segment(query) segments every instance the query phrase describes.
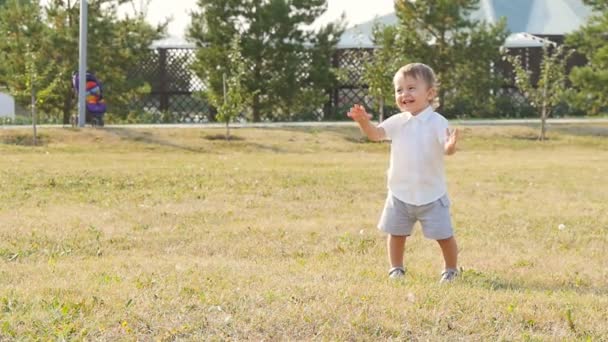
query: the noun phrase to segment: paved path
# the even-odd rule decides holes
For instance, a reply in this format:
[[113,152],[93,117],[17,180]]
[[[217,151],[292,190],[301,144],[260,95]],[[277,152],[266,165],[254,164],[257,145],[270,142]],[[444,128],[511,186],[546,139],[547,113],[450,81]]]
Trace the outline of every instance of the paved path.
[[[357,125],[351,121],[342,121],[340,122],[284,122],[262,123],[231,123],[230,128],[270,128],[293,127],[348,127]],[[540,119],[512,119],[490,120],[461,120],[455,119],[450,121],[450,124],[458,126],[481,126],[486,125],[490,126],[501,125],[540,125]],[[107,125],[104,127],[113,128],[225,128],[225,124],[215,123],[197,123],[195,124],[139,124],[117,125]],[[548,125],[561,124],[608,124],[608,118],[565,118],[561,119],[548,119]],[[28,128],[31,126],[23,125],[1,125],[0,129],[11,129]],[[69,125],[38,125],[39,128],[53,128],[70,127]]]

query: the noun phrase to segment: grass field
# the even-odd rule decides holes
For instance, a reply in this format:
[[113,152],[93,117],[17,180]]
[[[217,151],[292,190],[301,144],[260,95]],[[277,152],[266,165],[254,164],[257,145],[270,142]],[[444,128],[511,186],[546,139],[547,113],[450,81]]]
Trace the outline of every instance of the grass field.
[[384,200],[389,144],[365,142],[357,128],[236,129],[233,142],[216,139],[224,130],[107,128],[103,130],[41,129],[42,146],[30,147],[30,130],[0,130],[0,340],[378,340],[454,341],[527,340],[543,341],[566,340],[608,341],[608,125],[550,126],[548,142],[535,141],[536,127],[463,127],[458,154],[447,158],[447,172],[463,276],[455,283],[444,287],[437,284],[443,263],[438,246],[416,230],[406,246],[407,275],[404,282],[388,281],[385,239],[375,228]]

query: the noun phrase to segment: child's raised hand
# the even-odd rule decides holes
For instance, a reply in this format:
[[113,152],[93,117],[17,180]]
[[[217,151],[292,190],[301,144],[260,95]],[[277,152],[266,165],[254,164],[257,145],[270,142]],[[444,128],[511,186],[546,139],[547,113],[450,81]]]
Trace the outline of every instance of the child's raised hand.
[[458,139],[459,133],[458,129],[456,128],[451,131],[450,130],[448,127],[446,130],[446,147],[451,148],[453,148],[455,146]]
[[346,115],[355,121],[360,122],[369,121],[372,117],[372,115],[367,113],[364,107],[360,105],[356,104],[350,110]]

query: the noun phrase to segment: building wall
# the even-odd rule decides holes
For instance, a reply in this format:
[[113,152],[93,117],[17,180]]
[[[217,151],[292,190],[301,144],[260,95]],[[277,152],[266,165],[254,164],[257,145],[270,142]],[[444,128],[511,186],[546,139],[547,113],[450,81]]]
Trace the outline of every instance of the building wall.
[[15,117],[15,102],[13,98],[9,95],[8,94],[0,93],[0,118],[4,118],[6,117],[14,119]]

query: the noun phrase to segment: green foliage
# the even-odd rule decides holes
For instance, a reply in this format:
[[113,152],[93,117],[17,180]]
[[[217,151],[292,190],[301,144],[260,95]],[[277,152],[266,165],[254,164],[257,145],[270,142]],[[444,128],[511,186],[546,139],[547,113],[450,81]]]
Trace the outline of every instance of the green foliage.
[[588,65],[575,67],[571,72],[570,77],[571,82],[578,91],[578,93],[574,100],[577,106],[584,109],[590,114],[594,115],[603,112],[608,111],[608,1],[604,0],[586,1],[586,3],[593,6],[598,13],[590,18],[585,26],[568,36],[567,35],[566,43],[584,55],[588,61]]
[[288,120],[300,113],[323,106],[327,99],[326,91],[335,84],[336,78],[331,66],[331,56],[342,30],[339,24],[330,24],[316,31],[304,29],[326,10],[326,0],[310,0],[294,1],[276,0],[270,1],[198,0],[198,10],[192,14],[192,21],[188,35],[200,48],[197,52],[197,60],[193,66],[193,71],[216,93],[221,93],[223,85],[222,74],[230,74],[226,64],[230,48],[230,42],[235,33],[241,36],[241,49],[243,57],[247,63],[247,71],[242,80],[243,89],[252,95],[251,108],[251,117],[252,121],[271,120]]
[[33,82],[38,87],[41,82],[49,84],[51,82],[44,82],[43,78],[48,78],[48,63],[44,63],[36,52],[41,50],[45,42],[36,38],[44,32],[45,28],[41,23],[42,14],[38,7],[27,2],[21,2],[14,0],[8,0],[0,14],[0,32],[6,39],[0,40],[0,51],[2,63],[0,63],[0,84],[6,85],[9,91],[15,98],[16,102],[23,105],[30,103]]
[[[12,38],[0,40],[0,49],[3,62],[0,66],[0,84],[5,84],[11,93],[16,94],[17,103],[27,105],[29,101],[21,95],[28,90],[22,76],[26,74],[26,55],[29,47],[33,53],[33,62],[39,75],[35,85],[39,97],[44,97],[39,107],[46,121],[67,121],[75,106],[71,80],[72,73],[78,69],[79,7],[76,2],[50,1],[43,6],[37,1],[26,2],[17,0],[7,0],[4,8],[0,13],[0,36]],[[139,73],[133,72],[142,59],[153,52],[148,48],[151,42],[160,37],[166,26],[152,27],[146,23],[143,11],[133,16],[118,18],[118,6],[133,1],[109,0],[89,1],[88,12],[88,66],[104,83],[105,96],[108,100],[110,109],[126,115],[129,104],[137,97],[149,90]]]
[[606,0],[583,0],[584,3],[588,5],[593,7],[595,10],[599,11],[603,11],[608,10],[608,1]]
[[528,118],[537,116],[536,109],[530,105],[528,100],[518,92],[514,93],[504,92],[500,91],[494,99],[495,103],[494,116],[500,118]]
[[521,92],[529,99],[531,105],[540,111],[545,103],[546,104],[548,116],[551,112],[551,109],[561,101],[565,88],[565,65],[571,53],[564,51],[564,46],[550,47],[546,44],[543,48],[543,57],[541,63],[539,78],[537,84],[533,84],[530,77],[530,72],[523,67],[520,56],[507,56],[507,60],[513,65],[516,77],[515,78],[516,85]]
[[378,108],[380,122],[384,119],[384,109],[387,105],[395,109],[393,77],[396,71],[399,67],[407,62],[406,56],[402,55],[395,55],[396,32],[397,28],[393,26],[384,27],[380,26],[375,26],[373,30],[373,38],[375,45],[379,47],[374,50],[372,58],[364,64],[363,80],[369,86],[368,90]]
[[229,139],[230,134],[229,127],[229,123],[245,109],[250,99],[250,95],[246,93],[242,82],[246,74],[246,64],[241,53],[240,42],[240,37],[236,35],[232,38],[230,50],[228,54],[227,67],[229,74],[224,74],[224,87],[223,92],[218,94],[212,88],[208,91],[207,96],[213,106],[217,108],[218,112],[216,116],[217,120],[226,124],[226,138]]
[[5,341],[221,341],[225,340],[434,341],[525,341],[605,341],[608,334],[608,295],[605,268],[608,252],[607,192],[600,189],[608,180],[608,125],[596,122],[585,124],[556,124],[553,139],[542,146],[528,139],[537,132],[526,126],[465,126],[461,153],[446,161],[454,202],[454,216],[464,246],[463,277],[450,287],[437,287],[442,253],[417,231],[408,243],[406,282],[388,282],[385,237],[374,228],[383,201],[388,145],[362,143],[357,126],[239,129],[240,142],[204,139],[220,132],[213,128],[133,128],[87,131],[45,127],[45,148],[37,152],[20,145],[29,142],[29,129],[0,129],[0,272],[2,287],[0,294],[0,340]]
[[480,117],[492,112],[495,105],[491,92],[498,90],[503,81],[501,76],[492,72],[494,63],[500,59],[499,47],[504,43],[507,33],[504,20],[494,25],[483,22],[475,22],[469,19],[470,13],[478,7],[479,0],[421,0],[415,1],[399,0],[394,4],[399,21],[395,35],[395,56],[407,56],[408,60],[425,63],[433,68],[439,79],[439,99],[442,113],[448,116],[465,115]]
[[541,118],[541,130],[540,139],[544,141],[545,135],[545,121],[551,114],[557,105],[562,102],[565,94],[566,64],[572,53],[571,51],[566,51],[563,45],[557,47],[547,44],[543,46],[543,55],[541,63],[539,78],[537,84],[534,85],[530,77],[530,72],[523,67],[520,56],[506,56],[507,60],[512,64],[515,74],[515,82],[517,87],[530,103],[537,111]]

